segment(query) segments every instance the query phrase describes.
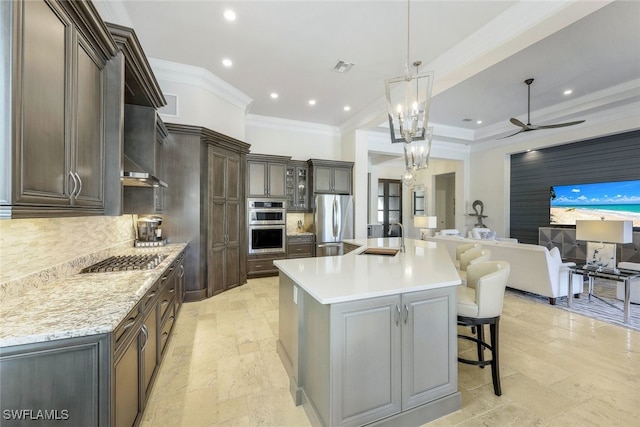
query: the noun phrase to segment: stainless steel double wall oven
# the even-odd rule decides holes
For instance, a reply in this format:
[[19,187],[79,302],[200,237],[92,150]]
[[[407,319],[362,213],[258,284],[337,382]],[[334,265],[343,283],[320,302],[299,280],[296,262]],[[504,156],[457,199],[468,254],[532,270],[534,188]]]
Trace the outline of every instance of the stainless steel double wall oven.
[[275,253],[284,253],[286,250],[286,200],[258,199],[248,199],[247,207],[248,229],[248,246],[250,254]]

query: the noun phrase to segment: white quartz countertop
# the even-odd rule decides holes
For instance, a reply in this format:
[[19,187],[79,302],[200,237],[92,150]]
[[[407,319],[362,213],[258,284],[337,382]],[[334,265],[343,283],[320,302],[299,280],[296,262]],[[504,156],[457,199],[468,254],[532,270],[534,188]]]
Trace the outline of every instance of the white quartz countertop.
[[158,252],[168,255],[154,270],[93,273],[77,274],[47,283],[20,296],[3,299],[0,304],[0,347],[4,347],[112,332],[177,257],[187,245],[178,243],[156,248],[130,248],[124,254],[141,254],[151,252]]
[[409,239],[405,240],[406,252],[398,252],[395,256],[379,255],[364,255],[360,253],[369,248],[400,248],[400,238],[378,238],[374,239],[358,239],[346,240],[344,242],[357,245],[361,247],[343,256],[277,260],[273,264],[321,304],[329,304],[445,287],[459,285],[461,281],[453,263],[445,247],[434,242]]

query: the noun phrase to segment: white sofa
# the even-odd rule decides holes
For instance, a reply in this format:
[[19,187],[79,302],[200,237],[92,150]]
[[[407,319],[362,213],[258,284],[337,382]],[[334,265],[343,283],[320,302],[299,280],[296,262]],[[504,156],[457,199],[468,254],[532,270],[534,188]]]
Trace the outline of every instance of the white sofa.
[[[630,284],[630,303],[640,304],[640,279],[633,279]],[[628,262],[618,262],[618,268],[623,269],[639,271],[640,273],[640,263]],[[624,300],[624,291],[625,291],[623,282],[618,282],[616,292],[616,298],[620,300]]]
[[[491,251],[491,261],[503,260],[509,262],[511,269],[508,282],[508,287],[548,297],[550,304],[556,304],[556,298],[567,296],[568,290],[568,267],[576,264],[571,262],[563,263],[557,247],[550,251],[544,246],[488,240],[476,240],[453,236],[436,236],[432,237],[425,237],[425,240],[436,242],[445,246],[454,262],[456,255],[456,247],[461,244],[473,242],[478,242],[484,247]],[[582,293],[583,287],[582,276],[572,275],[574,294]]]

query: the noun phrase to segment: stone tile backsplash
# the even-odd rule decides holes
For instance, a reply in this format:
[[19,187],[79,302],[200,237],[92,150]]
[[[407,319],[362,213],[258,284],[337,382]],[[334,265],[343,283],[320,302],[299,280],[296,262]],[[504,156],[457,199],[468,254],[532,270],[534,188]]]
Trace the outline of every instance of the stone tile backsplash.
[[86,266],[104,257],[105,252],[117,247],[132,246],[135,238],[135,215],[124,215],[117,217],[99,216],[91,217],[25,219],[0,220],[0,297],[20,292],[25,288],[36,287],[42,283],[76,273]]
[[[286,228],[287,234],[294,234],[301,231],[308,232],[313,232],[313,214],[309,213],[287,213],[286,218]],[[298,229],[298,221],[301,221],[302,229]]]

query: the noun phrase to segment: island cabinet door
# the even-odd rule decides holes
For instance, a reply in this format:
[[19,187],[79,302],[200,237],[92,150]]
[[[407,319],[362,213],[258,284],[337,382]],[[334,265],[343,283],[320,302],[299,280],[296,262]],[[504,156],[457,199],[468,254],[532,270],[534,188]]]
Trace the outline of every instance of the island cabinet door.
[[456,392],[457,388],[457,357],[455,287],[402,294],[402,409],[406,410]]
[[331,320],[332,344],[331,388],[333,392],[331,396],[331,425],[350,426],[360,426],[401,412],[401,339],[400,296],[389,296],[354,302],[343,303],[332,306]]

